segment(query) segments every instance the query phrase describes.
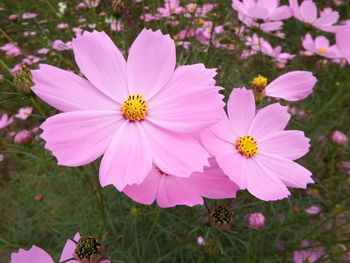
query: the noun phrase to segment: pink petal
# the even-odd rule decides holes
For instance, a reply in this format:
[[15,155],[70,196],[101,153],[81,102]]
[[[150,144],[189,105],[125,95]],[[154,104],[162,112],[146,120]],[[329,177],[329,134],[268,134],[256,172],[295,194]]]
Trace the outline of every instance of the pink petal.
[[277,8],[278,5],[277,0],[261,0],[257,1],[257,4],[262,7],[268,10],[269,14],[270,13]]
[[163,129],[145,121],[142,125],[147,135],[147,139],[152,152],[153,162],[162,171],[168,174],[181,177],[188,177],[193,171],[203,171],[203,166],[208,165],[207,159],[209,155],[200,144],[199,142],[189,135],[185,134],[177,133]]
[[10,263],[52,263],[54,262],[50,255],[42,249],[34,245],[28,250],[21,249],[16,253],[12,253],[11,255],[11,259]]
[[92,31],[92,33],[85,31],[82,35],[73,40],[73,49],[76,61],[81,71],[95,87],[113,99],[122,104],[129,94],[126,78],[126,63],[122,54],[115,45],[108,35],[103,32]]
[[[76,243],[74,243],[71,239],[67,239],[67,240],[64,247],[62,252],[60,258],[59,262],[61,262],[69,259],[73,257],[73,254],[76,247]],[[78,233],[77,232],[72,240],[79,241],[80,237],[80,234]],[[67,263],[78,262],[77,260],[69,260],[71,261],[67,261]]]
[[350,24],[346,25],[348,26],[342,26],[336,34],[336,42],[339,49],[343,55],[344,55],[350,65]]
[[217,92],[222,88],[215,86],[214,76],[216,75],[216,69],[206,69],[203,64],[194,64],[196,65],[182,66],[177,68],[173,76],[163,89],[154,97],[149,102],[149,110],[147,114],[147,120],[155,124],[164,128],[179,132],[192,133],[203,129],[211,125],[220,120],[221,114],[223,110],[224,104],[222,100],[223,96]]
[[317,79],[313,76],[311,72],[305,71],[291,71],[280,76],[269,84],[265,89],[266,95],[274,97],[281,98],[291,101],[297,101],[305,98],[312,93],[313,88],[317,81]]
[[313,1],[308,0],[304,0],[302,4],[300,6],[300,13],[303,19],[303,21],[311,24],[316,20],[317,16],[317,8]]
[[203,173],[195,172],[189,177],[182,180],[193,189],[200,195],[207,198],[216,199],[232,198],[236,197],[236,192],[240,189],[237,185],[231,181],[229,179],[223,172],[220,168],[215,160],[211,162],[211,167],[205,167]]
[[299,7],[298,0],[289,0],[289,5],[292,10],[293,15],[297,18],[297,19],[302,21],[303,19],[301,15]]
[[268,16],[269,12],[266,8],[259,6],[255,5],[257,6],[250,7],[247,11],[247,15],[255,19],[264,19]]
[[160,30],[153,32],[152,30],[144,29],[135,40],[130,49],[127,64],[127,76],[130,93],[136,94],[137,93],[141,94],[147,100],[149,99],[162,89],[172,76],[174,72],[176,61],[175,45],[174,42],[169,35],[163,35]]
[[247,14],[247,10],[245,6],[238,0],[232,0],[232,8],[238,12],[242,13],[246,15]]
[[250,193],[259,199],[265,201],[269,201],[282,199],[290,195],[290,193],[287,188],[275,174],[275,173],[267,169],[262,165],[264,161],[260,161],[259,158],[251,158],[247,160],[246,168],[247,184],[247,188]]
[[266,171],[272,175],[277,177],[287,186],[297,188],[306,188],[308,183],[312,183],[314,182],[311,177],[311,172],[302,166],[291,160],[279,156],[267,154],[262,154],[262,152],[259,156],[258,160],[261,166],[265,167]]
[[217,137],[231,144],[231,143],[236,141],[237,140],[239,136],[231,125],[231,124],[224,110],[222,110],[221,116],[221,120],[215,124],[209,127],[209,130],[214,133]]
[[119,129],[105,153],[101,162],[99,176],[101,185],[104,186],[111,184],[115,186],[120,192],[128,185],[138,184],[142,183],[152,168],[152,154],[150,148],[150,140],[143,130],[140,122],[125,122]]
[[339,18],[340,17],[338,12],[334,11],[330,12],[324,13],[312,24],[316,27],[330,26],[337,22]]
[[281,6],[277,8],[270,14],[269,19],[270,20],[282,20],[290,18],[292,16],[292,12],[289,6]]
[[307,33],[305,36],[305,37],[302,42],[303,47],[307,50],[312,52],[316,52],[316,49],[315,44],[310,33]]
[[142,183],[138,185],[136,184],[131,185],[124,188],[123,192],[133,200],[136,202],[148,205],[152,204],[155,200],[159,185],[162,176],[166,176],[165,175],[161,175],[159,170],[157,168],[153,167],[150,172]]
[[40,69],[31,71],[35,85],[31,88],[35,94],[50,105],[62,111],[91,110],[114,110],[118,108],[118,103],[108,97],[97,89],[88,81],[68,71],[64,70],[48,65],[40,64]]
[[86,111],[77,111],[58,114],[49,118],[39,127],[45,131],[40,135],[46,142],[45,148],[51,151],[58,160],[58,165],[75,166],[84,165],[93,161],[102,155],[106,150],[114,135],[117,131],[121,123],[122,117],[118,112]]
[[[233,150],[234,151],[236,150],[235,147],[235,143],[239,137],[233,137],[233,135],[230,142],[228,135],[227,139],[222,137],[220,133],[216,133],[216,131],[214,132],[210,129],[205,129],[200,132],[200,140],[201,142],[204,146],[207,151],[214,156],[216,156],[219,154],[231,154]],[[220,131],[220,129],[219,125],[215,125],[218,127],[216,128],[218,132]]]
[[239,136],[247,135],[251,122],[255,115],[255,99],[252,91],[244,88],[237,88],[232,91],[229,99],[227,103],[227,107],[229,119],[232,126],[236,131]]
[[175,176],[163,176],[161,178],[157,195],[157,202],[159,206],[163,208],[172,207],[178,205],[185,205],[190,206],[199,205],[203,204],[203,199],[192,189],[185,183],[184,183],[182,179]]
[[260,142],[261,139],[273,132],[283,130],[287,125],[290,119],[290,115],[287,110],[288,107],[282,106],[278,103],[274,103],[265,107],[259,111],[253,120],[250,127],[249,132],[254,138]]
[[329,46],[329,41],[326,37],[322,36],[319,36],[315,38],[315,45],[316,49],[322,48],[328,50]]
[[262,140],[258,142],[259,148],[259,152],[264,153],[273,154],[285,158],[293,160],[300,158],[305,155],[308,151],[310,146],[309,141],[311,140],[304,136],[304,132],[300,131],[290,130],[284,131],[279,131],[272,133],[268,136],[263,138]]

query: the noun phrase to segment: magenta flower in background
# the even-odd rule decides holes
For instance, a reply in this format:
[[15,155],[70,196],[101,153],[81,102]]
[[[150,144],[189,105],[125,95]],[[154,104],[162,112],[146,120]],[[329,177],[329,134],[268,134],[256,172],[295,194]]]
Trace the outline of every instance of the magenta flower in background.
[[52,48],[59,51],[69,50],[72,49],[72,42],[70,41],[66,42],[66,43],[61,40],[54,40],[51,44]]
[[58,160],[58,164],[69,166],[81,166],[91,162],[103,155],[100,168],[100,182],[102,186],[111,184],[121,191],[125,186],[142,183],[151,170],[153,164],[165,173],[181,177],[189,177],[193,171],[203,171],[203,166],[208,165],[208,154],[198,141],[188,134],[199,131],[217,122],[223,107],[222,96],[217,92],[222,88],[216,86],[213,78],[216,74],[216,69],[206,69],[203,64],[180,66],[175,70],[176,58],[174,41],[168,35],[144,29],[131,46],[127,62],[109,37],[103,32],[87,32],[73,40],[73,49],[76,61],[81,71],[88,80],[72,73],[49,65],[40,64],[40,69],[32,71],[33,79],[35,85],[32,89],[39,97],[56,108],[65,112],[49,118],[41,126],[44,132],[41,136],[46,142],[46,146]]
[[2,129],[6,127],[11,124],[14,120],[13,117],[8,118],[10,117],[5,113],[1,116],[0,121],[0,129]]
[[2,46],[0,46],[0,50],[4,51],[6,54],[7,55],[18,56],[22,54],[20,50],[12,43],[8,43]]
[[272,21],[261,23],[259,23],[255,22],[255,20],[249,17],[242,14],[243,13],[238,13],[238,19],[247,26],[249,27],[253,27],[258,28],[263,31],[265,32],[269,32],[276,31],[281,29],[283,25],[283,22],[279,21]]
[[210,167],[205,167],[203,173],[197,172],[192,173],[190,177],[184,178],[165,174],[156,167],[154,166],[144,181],[139,185],[128,186],[122,191],[132,199],[137,202],[148,205],[157,200],[158,205],[163,208],[172,207],[178,205],[184,205],[191,206],[203,204],[203,197],[214,199],[234,198],[238,189],[237,185],[229,180],[216,163],[215,159],[211,158],[209,161],[211,165]]
[[26,12],[28,13],[23,13],[22,15],[22,19],[31,19],[37,17],[37,14],[36,13],[32,13]]
[[309,33],[305,35],[305,37],[302,42],[303,47],[308,51],[319,55],[328,58],[338,58],[342,57],[341,53],[339,51],[337,46],[336,45],[332,45],[330,46],[329,41],[326,37],[322,36],[319,36],[315,38],[315,40],[314,41],[312,37]]
[[341,52],[342,56],[346,58],[349,64],[350,64],[350,22],[348,22],[345,26],[341,26],[337,33],[336,34],[336,43],[338,47],[340,52]]
[[317,214],[321,211],[321,207],[320,206],[316,206],[314,205],[312,206],[311,206],[305,209],[305,212],[311,215],[313,215]]
[[[44,250],[34,245],[28,250],[19,249],[19,251],[11,254],[11,259],[10,263],[54,263],[52,257]],[[64,247],[60,258],[60,262],[73,258],[73,254],[76,247],[76,243],[69,239],[68,239]],[[77,232],[73,239],[77,242],[80,238],[80,234]],[[78,260],[70,260],[66,263],[78,263]],[[102,263],[108,263],[111,261],[107,259],[100,262]]]
[[337,130],[332,133],[331,138],[332,143],[333,143],[340,146],[345,146],[347,143],[347,136],[343,133]]
[[287,19],[291,17],[292,13],[290,7],[285,5],[279,7],[279,0],[243,0],[243,2],[236,0],[232,0],[232,8],[238,12],[253,19],[262,19],[266,21],[274,21]]
[[179,0],[165,0],[164,7],[158,8],[157,10],[159,14],[161,14],[162,17],[168,17],[173,14],[179,14],[183,12],[183,6],[182,8],[179,4]]
[[233,89],[227,104],[227,108],[229,119],[223,112],[222,119],[220,122],[201,132],[201,141],[206,148],[216,159],[220,167],[226,175],[242,189],[247,189],[251,194],[260,199],[265,201],[282,199],[291,194],[286,187],[305,188],[308,183],[313,183],[310,171],[293,161],[303,156],[308,152],[309,146],[309,139],[305,137],[303,131],[289,130],[284,130],[291,116],[287,112],[287,107],[284,107],[277,103],[268,106],[262,109],[256,114],[255,102],[253,92],[244,88]]
[[[325,256],[324,248],[322,247],[318,247],[314,248],[310,248],[305,250],[295,251],[294,254],[294,263],[300,263],[311,262],[309,263],[315,262],[322,257]],[[302,240],[302,247],[306,247],[311,245],[308,241],[304,240],[303,242]]]
[[260,229],[264,228],[265,224],[265,216],[261,213],[250,213],[248,217],[248,222],[249,226],[253,227],[254,228]]
[[290,6],[293,12],[295,18],[305,23],[310,24],[320,30],[327,32],[335,32],[338,30],[338,26],[333,25],[338,21],[339,17],[339,13],[336,11],[332,11],[322,12],[318,18],[317,13],[317,7],[315,3],[311,0],[304,0],[299,7],[298,0],[289,0]]
[[33,109],[32,107],[24,107],[19,109],[18,114],[15,114],[15,118],[23,119],[24,120],[28,118],[31,114]]

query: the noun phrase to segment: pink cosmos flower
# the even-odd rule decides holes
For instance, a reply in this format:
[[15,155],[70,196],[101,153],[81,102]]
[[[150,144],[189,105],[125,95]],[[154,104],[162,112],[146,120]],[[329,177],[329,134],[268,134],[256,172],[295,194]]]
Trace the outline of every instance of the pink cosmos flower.
[[343,133],[337,130],[332,133],[331,138],[332,143],[336,144],[334,145],[345,146],[347,143],[347,136]]
[[63,29],[68,28],[69,25],[66,23],[61,23],[57,25],[56,28],[59,29]]
[[341,57],[341,55],[336,45],[329,45],[329,41],[326,37],[322,36],[319,36],[315,38],[315,40],[314,41],[312,37],[308,32],[302,42],[303,47],[308,51],[319,55],[328,58],[337,58]]
[[306,23],[310,24],[320,30],[327,32],[336,32],[338,29],[338,27],[333,25],[339,20],[339,13],[336,11],[330,11],[324,12],[317,18],[317,7],[312,0],[304,0],[299,7],[298,0],[289,0],[290,6],[296,19]]
[[350,22],[348,22],[345,26],[341,26],[337,33],[336,34],[336,43],[343,57],[345,57],[349,64],[350,64]]
[[8,43],[2,46],[0,46],[0,50],[5,51],[6,55],[18,56],[21,55],[21,51],[12,43]]
[[306,209],[305,208],[305,212],[311,215],[313,215],[317,214],[321,211],[321,207],[319,206],[314,206],[316,205],[312,206],[311,206]]
[[10,117],[5,113],[5,114],[2,115],[0,119],[0,129],[2,129],[6,127],[11,124],[14,120],[13,117],[8,118]]
[[205,167],[203,173],[195,172],[191,174],[191,176],[186,178],[169,175],[164,173],[154,166],[144,181],[139,185],[127,186],[123,192],[135,201],[140,203],[149,205],[150,204],[157,200],[158,205],[163,208],[172,207],[178,205],[184,205],[191,206],[203,204],[203,197],[215,199],[234,198],[236,195],[237,190],[239,190],[238,186],[229,180],[227,176],[223,174],[222,170],[220,169],[215,160],[211,157],[210,161],[211,167]]
[[179,4],[179,0],[165,0],[165,2],[164,7],[159,8],[157,9],[158,13],[159,13],[164,17],[168,17],[173,14],[179,14],[183,12],[183,6],[182,8]]
[[52,48],[59,51],[69,50],[72,49],[72,45],[71,41],[66,42],[66,43],[61,40],[54,40],[51,44]]
[[49,53],[50,50],[47,48],[42,48],[36,51],[38,52],[36,53],[41,54],[45,54]]
[[29,13],[23,13],[22,15],[22,19],[31,19],[37,17],[37,14],[35,13],[31,13],[27,12]]
[[255,22],[255,20],[249,17],[242,14],[243,13],[238,13],[238,19],[247,26],[250,27],[258,28],[263,31],[265,32],[269,32],[276,31],[281,29],[283,25],[283,22],[279,21],[272,21],[261,23],[259,23]]
[[261,213],[250,213],[248,217],[248,222],[249,226],[253,227],[254,228],[260,229],[264,228],[265,224],[265,216]]
[[22,107],[24,108],[20,108],[18,112],[18,114],[15,114],[15,118],[23,119],[23,120],[27,119],[32,112],[33,108],[31,107]]
[[243,2],[236,0],[232,0],[232,8],[238,12],[253,19],[262,19],[266,21],[271,20],[269,21],[274,21],[287,19],[291,17],[292,13],[288,5],[279,6],[279,0],[243,0]]
[[216,74],[216,69],[206,69],[203,64],[180,66],[175,70],[176,58],[174,41],[168,35],[144,29],[131,46],[127,62],[109,37],[103,32],[87,32],[73,40],[73,49],[78,66],[87,79],[82,78],[70,72],[48,65],[40,65],[40,69],[32,71],[35,86],[31,88],[38,96],[51,105],[64,112],[48,119],[40,126],[44,131],[41,137],[46,140],[46,148],[52,151],[60,165],[73,166],[86,165],[103,155],[100,168],[100,182],[102,186],[112,184],[120,191],[129,185],[142,183],[151,170],[153,163],[165,173],[181,177],[188,177],[193,171],[202,171],[204,166],[208,164],[209,155],[196,139],[187,134],[206,128],[218,121],[223,107],[222,96],[217,92],[222,88],[216,86],[213,78]]
[[301,157],[307,153],[309,148],[309,139],[305,137],[303,131],[289,130],[283,131],[288,123],[290,116],[287,112],[287,107],[284,107],[277,103],[268,106],[262,109],[256,114],[255,102],[253,92],[244,88],[241,88],[233,90],[228,101],[227,106],[229,119],[224,113],[220,122],[201,132],[201,141],[208,151],[215,157],[220,167],[226,175],[242,189],[247,189],[251,194],[260,199],[265,201],[281,199],[291,195],[286,186],[298,188],[306,188],[307,183],[313,183],[310,171],[293,161]]
[[[314,248],[310,248],[305,250],[295,251],[294,254],[294,263],[300,263],[311,262],[309,263],[315,262],[322,257],[325,256],[324,248],[322,247],[318,247]],[[308,241],[304,240],[303,242],[302,240],[302,247],[310,246],[310,244]]]
[[[15,252],[11,254],[11,259],[10,263],[54,263],[52,257],[44,250],[34,245],[28,250],[20,249],[17,253]],[[73,255],[76,245],[72,240],[68,239],[65,245],[61,254],[60,261],[58,262],[62,262],[69,259],[73,257]],[[80,234],[77,232],[73,239],[77,242],[80,238]],[[78,263],[78,260],[70,260],[66,263]],[[111,261],[107,259],[100,262],[102,263],[108,263]]]

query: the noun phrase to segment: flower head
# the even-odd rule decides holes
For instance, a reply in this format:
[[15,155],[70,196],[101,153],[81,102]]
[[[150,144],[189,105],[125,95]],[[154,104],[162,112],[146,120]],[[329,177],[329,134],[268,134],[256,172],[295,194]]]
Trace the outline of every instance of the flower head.
[[209,220],[212,226],[217,229],[222,230],[226,230],[230,229],[233,219],[233,212],[227,207],[223,205],[217,205],[219,206],[215,206],[211,211],[209,215]]
[[256,114],[255,104],[253,92],[244,88],[232,90],[227,106],[229,119],[223,112],[222,119],[220,122],[201,132],[201,140],[203,144],[207,149],[216,159],[220,167],[226,175],[242,189],[248,189],[249,192],[261,200],[275,200],[287,197],[290,193],[286,186],[300,188],[306,188],[307,183],[312,183],[311,174],[308,170],[293,161],[303,156],[308,152],[309,144],[309,139],[304,136],[303,132],[294,130],[283,131],[288,123],[290,116],[287,112],[287,107],[284,107],[277,103],[268,106],[262,109]]
[[259,213],[250,213],[248,217],[248,222],[249,226],[254,227],[252,228],[262,229],[265,225],[265,216],[263,214]]
[[189,135],[211,125],[220,120],[220,114],[223,107],[222,96],[217,92],[222,88],[215,86],[216,69],[206,69],[203,64],[199,64],[175,67],[176,61],[175,44],[169,35],[164,35],[160,32],[144,29],[135,40],[130,49],[127,62],[108,36],[103,32],[85,32],[73,40],[72,46],[78,66],[87,79],[82,78],[70,72],[52,66],[40,64],[40,69],[32,71],[34,84],[33,92],[49,104],[64,112],[49,118],[40,126],[43,131],[41,136],[46,142],[45,147],[53,152],[60,165],[73,166],[86,165],[103,155],[99,173],[101,186],[112,184],[121,191],[128,185],[141,184],[152,169],[153,164],[165,173],[180,177],[188,177],[195,171],[202,171],[204,166],[208,164],[209,155],[196,139]]
[[327,58],[338,58],[342,57],[341,53],[339,51],[337,46],[335,45],[331,45],[330,46],[329,41],[326,37],[322,36],[318,36],[313,40],[312,36],[308,33],[304,38],[302,42],[303,47],[308,51],[314,54],[314,53]]

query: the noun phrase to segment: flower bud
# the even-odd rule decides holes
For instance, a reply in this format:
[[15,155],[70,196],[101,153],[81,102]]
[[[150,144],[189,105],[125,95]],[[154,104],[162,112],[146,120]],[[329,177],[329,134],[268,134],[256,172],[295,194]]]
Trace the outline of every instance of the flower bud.
[[19,145],[23,145],[28,143],[29,142],[33,139],[33,133],[31,131],[25,130],[23,130],[19,132],[14,136],[14,143]]
[[264,227],[265,223],[265,216],[263,214],[259,213],[251,213],[248,217],[248,223],[250,226],[254,228],[261,229]]
[[12,14],[7,18],[11,21],[14,22],[18,20],[18,15],[14,14]]
[[98,237],[90,236],[81,236],[79,240],[73,254],[74,258],[79,262],[84,263],[95,263],[100,262],[103,253],[105,249],[105,247],[101,242]]
[[15,74],[13,79],[15,86],[19,92],[23,93],[24,94],[29,94],[31,93],[31,89],[30,89],[34,84],[32,80],[32,76],[30,72],[30,70],[27,66],[23,64],[20,69],[19,73]]
[[347,136],[341,132],[336,130],[336,132],[335,130],[331,136],[331,139],[332,143],[336,144],[334,145],[345,146],[347,143]]
[[233,214],[231,210],[227,207],[223,205],[217,205],[219,206],[215,206],[211,211],[209,215],[209,220],[212,226],[213,227],[219,230],[226,230],[230,229],[232,221],[233,221]]

